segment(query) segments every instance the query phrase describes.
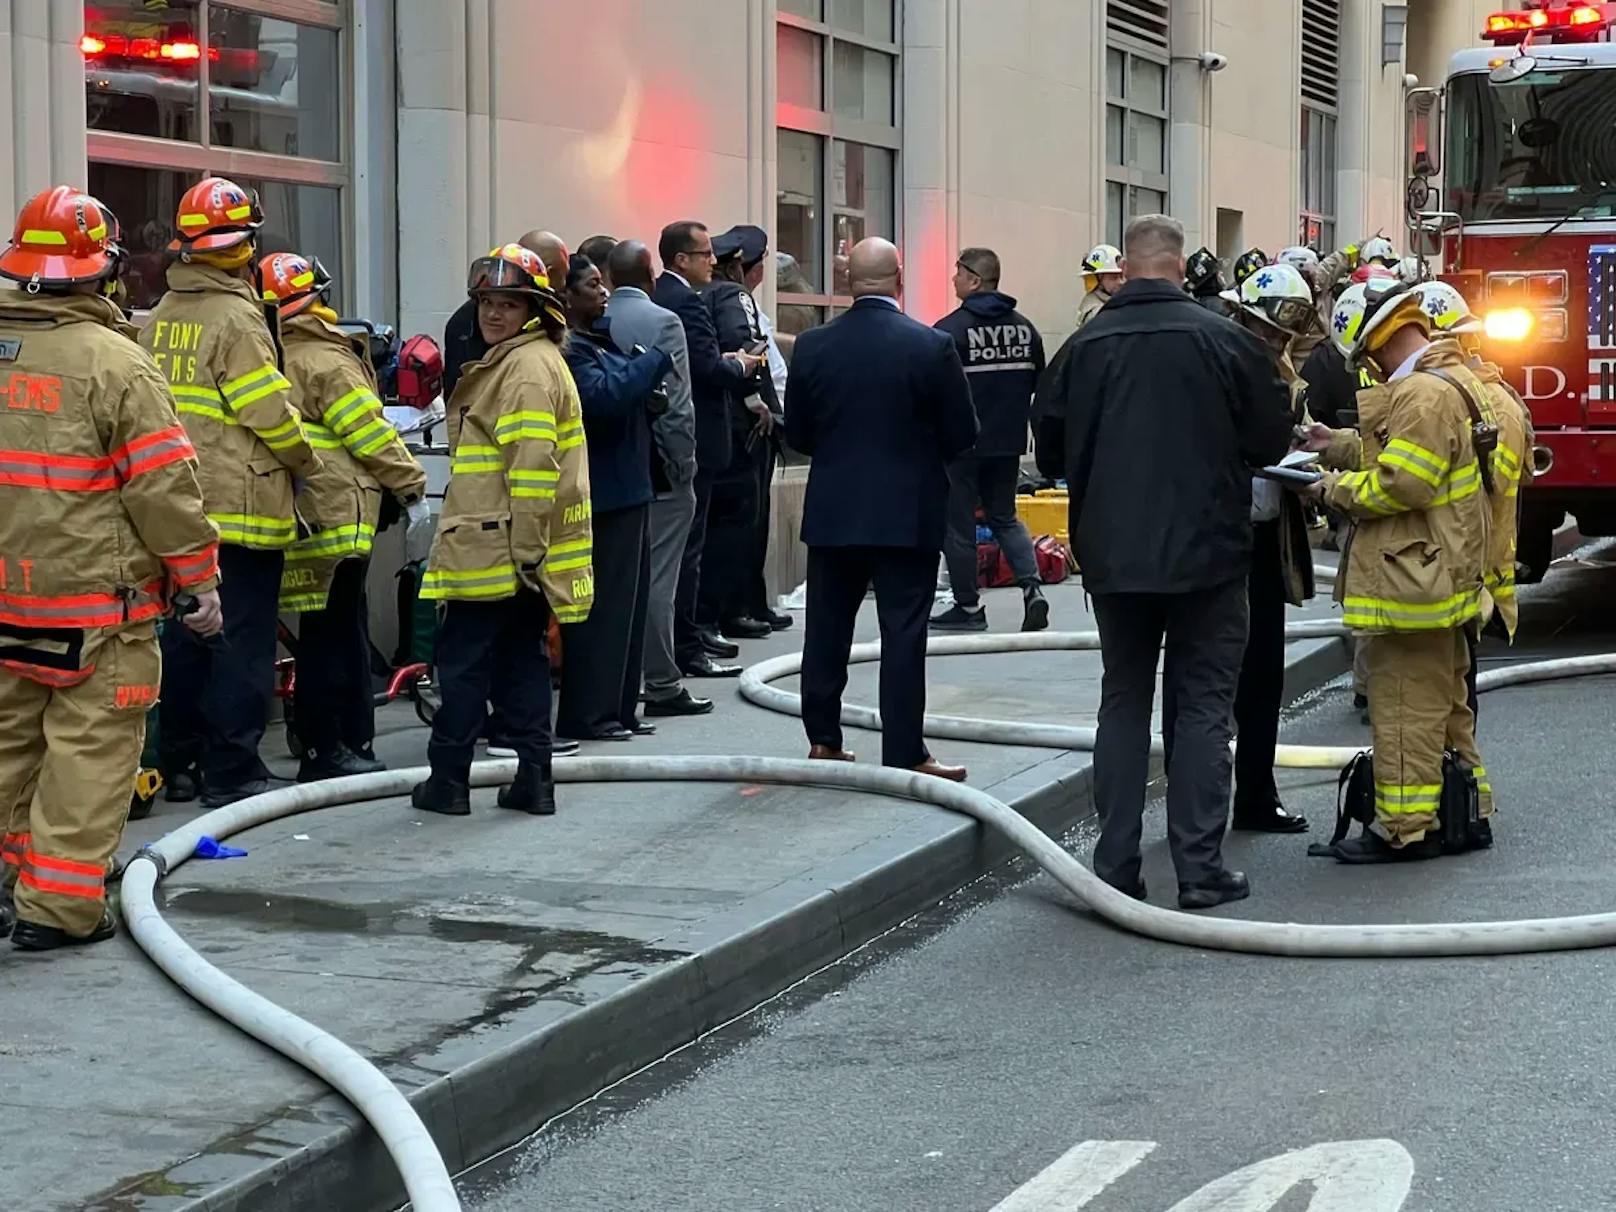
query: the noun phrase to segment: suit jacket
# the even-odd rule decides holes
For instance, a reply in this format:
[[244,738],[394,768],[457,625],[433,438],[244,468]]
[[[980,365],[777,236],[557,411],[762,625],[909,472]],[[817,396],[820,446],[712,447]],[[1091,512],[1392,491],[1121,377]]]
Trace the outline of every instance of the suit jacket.
[[684,327],[687,341],[692,399],[695,413],[697,467],[700,471],[719,472],[728,466],[732,452],[729,412],[730,392],[740,390],[747,379],[738,363],[722,356],[711,310],[699,294],[676,276],[665,272],[657,281],[652,298],[655,303],[677,315]]
[[951,336],[907,317],[885,300],[865,297],[831,323],[800,334],[793,354],[786,411],[787,439],[793,448],[812,457],[801,531],[802,541],[813,546],[892,546],[938,551],[942,546],[949,486],[946,464],[972,447],[979,431],[969,386]]
[[660,493],[690,483],[696,472],[696,433],[687,342],[684,326],[676,315],[654,303],[646,292],[636,287],[619,287],[609,295],[605,316],[613,342],[626,354],[636,344],[666,353],[674,367],[662,382],[669,398],[669,409],[651,423],[655,451],[652,461],[652,482]]

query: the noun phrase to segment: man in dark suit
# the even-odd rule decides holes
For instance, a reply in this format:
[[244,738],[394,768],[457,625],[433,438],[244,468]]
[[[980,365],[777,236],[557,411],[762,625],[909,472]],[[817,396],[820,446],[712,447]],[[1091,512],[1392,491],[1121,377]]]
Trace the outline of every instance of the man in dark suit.
[[697,471],[694,482],[696,506],[681,565],[676,599],[675,642],[680,669],[687,677],[738,677],[740,667],[715,663],[714,657],[734,658],[739,648],[697,625],[697,608],[707,517],[714,480],[731,462],[731,442],[729,408],[730,392],[739,390],[757,370],[762,360],[742,352],[722,354],[712,313],[698,292],[711,282],[715,258],[708,229],[699,222],[685,220],[668,225],[661,233],[658,252],[664,269],[652,296],[653,302],[678,316],[685,329],[696,423]]
[[923,739],[927,621],[933,601],[949,496],[948,463],[973,446],[979,432],[970,390],[952,338],[902,314],[898,302],[903,276],[896,246],[871,237],[854,246],[848,267],[854,307],[831,323],[798,336],[789,381],[786,423],[789,445],[812,458],[800,537],[809,546],[806,632],[801,681],[804,725],[813,759],[852,761],[842,746],[841,704],[856,616],[873,580],[882,644],[880,703],[884,764],[963,782],[965,768],[941,765],[929,754]]

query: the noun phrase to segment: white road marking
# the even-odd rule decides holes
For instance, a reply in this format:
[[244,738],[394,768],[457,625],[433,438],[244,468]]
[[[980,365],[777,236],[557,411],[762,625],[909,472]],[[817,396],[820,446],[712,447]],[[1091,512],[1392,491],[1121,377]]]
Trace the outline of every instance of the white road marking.
[[1149,1141],[1086,1141],[1075,1146],[994,1207],[993,1212],[1072,1212],[1083,1207],[1114,1182],[1139,1164],[1158,1145]]
[[1324,1143],[1261,1161],[1211,1182],[1175,1206],[1169,1212],[1268,1212],[1294,1188],[1310,1183],[1315,1189],[1307,1212],[1400,1212],[1409,1194],[1414,1170],[1413,1158],[1399,1143],[1386,1139]]

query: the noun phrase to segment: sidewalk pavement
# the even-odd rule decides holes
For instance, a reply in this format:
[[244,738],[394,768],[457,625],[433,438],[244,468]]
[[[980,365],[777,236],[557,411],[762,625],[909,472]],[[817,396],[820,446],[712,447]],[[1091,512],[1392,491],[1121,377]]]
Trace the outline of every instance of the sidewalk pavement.
[[[431,818],[399,798],[322,810],[236,836],[248,858],[187,864],[161,887],[170,923],[223,970],[349,1042],[409,1092],[456,1170],[524,1137],[547,1119],[831,962],[1007,857],[1005,847],[971,822],[931,807],[846,792],[769,785],[563,785],[554,819],[499,812],[491,790],[474,793],[471,818]],[[124,938],[83,952],[30,958],[0,947],[0,1107],[7,1113],[0,1206],[38,1211],[78,1208],[115,1212],[221,1209],[391,1208],[403,1201],[390,1161],[347,1104],[310,1076],[196,1006]],[[1098,701],[1098,652],[939,658],[930,665],[931,711],[1090,724]],[[970,766],[972,784],[1006,800],[1056,836],[1090,812],[1088,754],[938,742],[938,757]],[[605,755],[745,754],[801,758],[806,748],[799,721],[746,705],[731,681],[691,683],[720,702],[709,716],[661,722],[658,736],[592,748]],[[405,704],[381,712],[377,752],[394,767],[423,764],[425,733]],[[1340,674],[1348,660],[1339,640],[1292,644],[1288,677],[1296,694]],[[125,852],[191,818],[199,808],[161,804],[152,819],[130,825]],[[1080,588],[1052,589],[1052,627],[1091,630]],[[800,647],[801,621],[794,630],[742,647],[747,662]],[[848,701],[875,703],[877,666],[854,667]],[[1014,590],[986,595],[996,627],[1020,622]],[[279,774],[293,774],[277,728],[264,745]],[[862,761],[878,761],[879,737],[849,732]],[[857,638],[874,638],[873,610],[866,606]],[[1327,601],[1294,616],[1330,617]]]

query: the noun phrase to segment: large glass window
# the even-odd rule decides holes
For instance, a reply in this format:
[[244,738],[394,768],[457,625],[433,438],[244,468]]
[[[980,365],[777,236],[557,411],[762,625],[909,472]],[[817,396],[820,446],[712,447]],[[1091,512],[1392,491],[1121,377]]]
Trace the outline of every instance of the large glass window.
[[1327,253],[1336,247],[1336,117],[1308,105],[1301,108],[1300,151],[1300,194],[1302,202],[1299,229],[1299,241]]
[[266,216],[264,251],[291,249],[318,256],[337,273],[336,300],[351,298],[344,234],[345,195],[351,179],[347,147],[351,92],[344,52],[348,0],[86,0],[83,40],[88,124],[89,187],[119,215],[132,255],[127,285],[133,306],[149,308],[165,290],[164,266],[178,199],[187,187],[205,175],[223,175],[259,192]]
[[899,15],[897,0],[779,0],[777,40],[777,115],[776,284],[780,329],[795,333],[819,323],[851,303],[846,265],[853,245],[870,235],[898,239]]
[[1166,211],[1169,159],[1168,58],[1164,50],[1128,45],[1107,46],[1105,138],[1106,156],[1106,229],[1108,242],[1120,246],[1127,221],[1139,215]]
[[1563,69],[1550,62],[1514,82],[1492,85],[1483,74],[1459,76],[1450,82],[1447,106],[1447,157],[1444,167],[1448,206],[1468,221],[1611,217],[1616,214],[1616,141],[1612,140],[1608,105],[1616,84],[1616,68]]

